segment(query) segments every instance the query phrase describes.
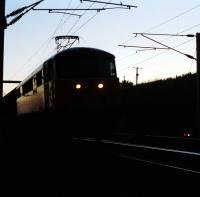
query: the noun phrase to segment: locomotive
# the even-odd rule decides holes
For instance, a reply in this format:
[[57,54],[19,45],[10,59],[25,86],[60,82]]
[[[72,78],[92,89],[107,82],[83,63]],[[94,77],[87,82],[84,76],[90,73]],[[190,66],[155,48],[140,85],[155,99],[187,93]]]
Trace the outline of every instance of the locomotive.
[[64,113],[76,110],[87,110],[114,111],[118,109],[119,103],[119,80],[116,73],[115,56],[112,54],[101,49],[85,47],[75,47],[73,48],[66,49],[54,55],[44,62],[12,91],[4,97],[4,101],[11,110],[19,116],[27,114],[31,114],[45,112],[64,112]]

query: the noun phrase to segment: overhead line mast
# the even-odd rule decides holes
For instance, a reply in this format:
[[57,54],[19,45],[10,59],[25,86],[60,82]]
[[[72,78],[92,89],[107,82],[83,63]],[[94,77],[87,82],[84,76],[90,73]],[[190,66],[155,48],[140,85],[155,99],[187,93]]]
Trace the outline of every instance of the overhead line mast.
[[[4,97],[3,96],[3,83],[17,83],[20,81],[5,80],[4,82],[3,78],[3,74],[4,58],[4,32],[6,28],[10,25],[14,24],[16,22],[32,9],[43,1],[45,0],[36,1],[38,2],[32,4],[28,6],[23,7],[16,10],[15,10],[9,14],[5,16],[5,0],[0,0],[0,98]],[[7,19],[11,17],[15,17],[8,23],[7,24]]]
[[6,27],[5,10],[5,0],[1,0],[0,3],[0,96],[2,99],[3,95],[3,82],[2,84],[3,78],[3,72],[4,56],[4,31]]
[[197,117],[196,121],[197,125],[197,134],[199,138],[200,136],[200,33],[196,33],[196,50],[197,56],[196,54],[197,58]]
[[143,68],[140,67],[132,67],[136,69],[136,86],[138,83],[138,77],[139,75],[138,70]]

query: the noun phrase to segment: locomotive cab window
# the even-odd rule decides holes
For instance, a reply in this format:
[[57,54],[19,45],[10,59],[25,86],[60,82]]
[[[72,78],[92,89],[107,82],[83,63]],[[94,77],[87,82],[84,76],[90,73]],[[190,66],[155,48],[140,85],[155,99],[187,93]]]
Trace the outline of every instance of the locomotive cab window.
[[116,76],[115,64],[113,59],[99,56],[95,57],[87,58],[89,57],[84,57],[80,56],[82,57],[70,57],[64,60],[63,59],[65,58],[62,58],[58,59],[58,64],[57,73],[58,77],[62,78],[75,77],[73,76],[80,77],[111,77]]
[[115,65],[113,61],[111,61],[110,64],[110,72],[111,76],[116,76],[116,69]]

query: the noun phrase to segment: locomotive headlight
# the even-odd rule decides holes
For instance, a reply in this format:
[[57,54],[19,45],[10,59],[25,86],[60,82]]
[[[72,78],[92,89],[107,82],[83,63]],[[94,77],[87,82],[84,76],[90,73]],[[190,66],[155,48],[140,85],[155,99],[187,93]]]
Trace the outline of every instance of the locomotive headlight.
[[102,89],[104,87],[103,83],[99,83],[98,86],[99,89]]
[[81,88],[81,84],[76,84],[76,89],[80,89]]

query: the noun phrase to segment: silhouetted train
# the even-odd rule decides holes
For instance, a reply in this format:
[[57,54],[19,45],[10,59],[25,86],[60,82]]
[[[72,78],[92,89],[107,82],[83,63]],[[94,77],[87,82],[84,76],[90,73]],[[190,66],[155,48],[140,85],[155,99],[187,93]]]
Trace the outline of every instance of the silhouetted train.
[[24,80],[13,90],[4,97],[5,106],[9,107],[13,111],[18,115],[53,111],[65,112],[82,109],[115,110],[119,103],[119,80],[116,73],[115,59],[114,55],[102,50],[94,48],[78,47],[66,49],[54,55],[46,61]]

